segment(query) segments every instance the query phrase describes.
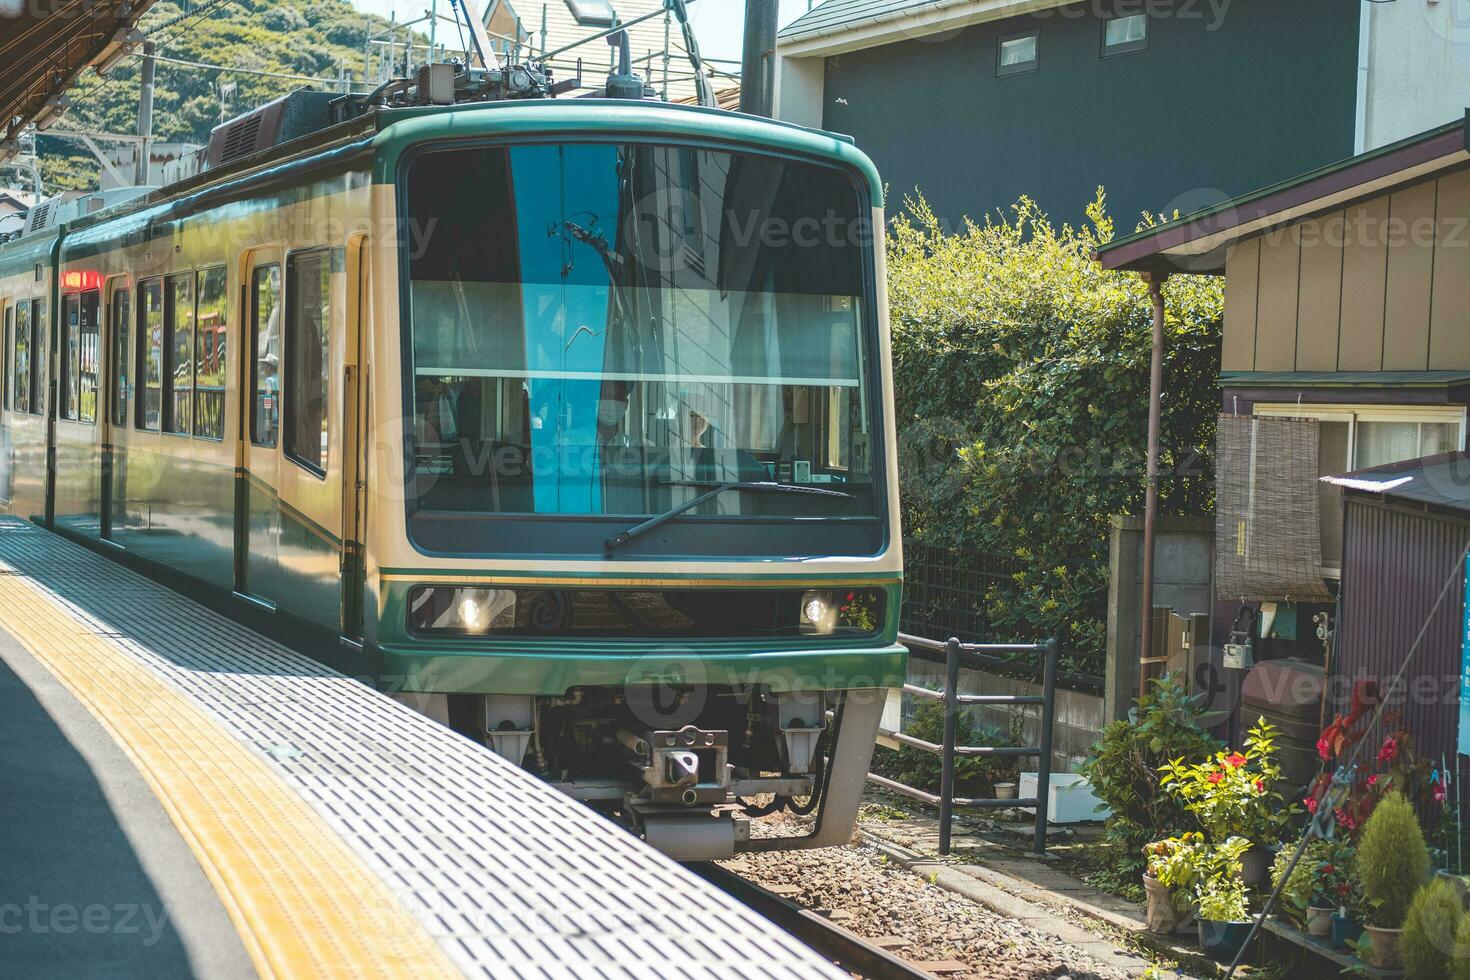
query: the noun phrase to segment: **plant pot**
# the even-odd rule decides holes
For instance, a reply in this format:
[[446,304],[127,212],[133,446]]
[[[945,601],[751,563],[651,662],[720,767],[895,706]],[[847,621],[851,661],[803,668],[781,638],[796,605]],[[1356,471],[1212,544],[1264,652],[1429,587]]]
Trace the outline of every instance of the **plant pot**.
[[994,784],[995,798],[1003,800],[1017,799],[1018,784],[1013,782],[1002,782]]
[[1199,942],[1204,953],[1219,962],[1226,963],[1233,962],[1247,940],[1252,926],[1252,920],[1245,920],[1237,922],[1221,922],[1200,918],[1198,922]]
[[1247,888],[1256,889],[1264,887],[1269,879],[1269,871],[1273,858],[1272,851],[1262,846],[1255,846],[1241,856],[1242,878]]
[[1323,907],[1309,906],[1307,911],[1306,924],[1308,935],[1320,938],[1327,938],[1332,935],[1334,911],[1331,907]]
[[1170,935],[1190,925],[1194,919],[1193,911],[1180,909],[1175,892],[1170,888],[1162,884],[1155,878],[1145,873],[1142,877],[1146,896],[1146,927],[1150,932],[1160,935]]
[[1345,947],[1349,941],[1357,941],[1362,935],[1362,926],[1350,916],[1345,916],[1334,913],[1331,918],[1331,936],[1333,944],[1340,948]]
[[1369,958],[1370,965],[1380,969],[1397,969],[1399,965],[1398,943],[1402,928],[1389,929],[1368,925],[1364,929],[1371,943]]
[[1460,900],[1462,907],[1470,900],[1470,875],[1456,874],[1446,870],[1437,870],[1435,876],[1451,884]]

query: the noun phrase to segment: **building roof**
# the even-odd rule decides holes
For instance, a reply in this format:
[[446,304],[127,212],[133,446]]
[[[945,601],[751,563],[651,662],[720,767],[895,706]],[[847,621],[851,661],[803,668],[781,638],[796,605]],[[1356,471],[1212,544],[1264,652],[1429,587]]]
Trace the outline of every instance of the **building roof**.
[[969,25],[1067,5],[1068,0],[826,0],[786,26],[777,34],[782,47],[795,55],[831,54],[961,29]]
[[1431,130],[1226,201],[1212,207],[1115,240],[1098,250],[1095,257],[1105,269],[1223,274],[1227,249],[1236,242],[1383,194],[1388,191],[1470,163],[1466,122],[1463,118]]
[[0,164],[19,151],[14,138],[51,103],[58,99],[86,66],[96,63],[118,49],[119,38],[133,28],[151,5],[151,0],[94,0],[84,4],[16,3],[13,10],[0,14],[0,137]]
[[[657,15],[627,28],[635,71],[665,99],[679,101],[696,96],[696,86],[680,28],[662,0],[610,0],[619,21],[626,24],[651,14]],[[490,0],[484,14],[488,31],[503,38],[517,37],[533,55],[555,52],[606,31],[606,26],[579,23],[566,0]],[[584,86],[589,89],[601,88],[614,57],[614,49],[601,38],[582,44],[549,60],[559,79],[575,77],[578,58],[583,62]]]
[[1441,454],[1368,468],[1337,476],[1322,477],[1322,482],[1341,487],[1350,493],[1367,494],[1470,514],[1470,454],[1459,452]]

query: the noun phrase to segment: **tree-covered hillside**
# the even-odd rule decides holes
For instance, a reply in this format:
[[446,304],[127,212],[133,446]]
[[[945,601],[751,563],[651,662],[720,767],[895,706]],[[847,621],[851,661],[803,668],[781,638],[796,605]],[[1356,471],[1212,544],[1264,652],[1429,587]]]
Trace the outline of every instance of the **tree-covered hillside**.
[[[157,43],[157,54],[171,59],[329,80],[321,85],[304,80],[183,66],[160,60],[155,71],[154,137],[161,141],[206,142],[211,128],[222,121],[222,114],[234,115],[300,87],[334,89],[341,68],[350,79],[362,82],[368,69],[365,51],[368,36],[389,26],[386,21],[356,9],[346,0],[159,0],[140,25]],[[106,80],[87,70],[69,94],[74,105],[55,128],[135,133],[139,93],[140,58],[125,60]],[[98,165],[75,141],[42,135],[38,146],[48,194],[64,188],[95,188]],[[382,58],[387,49],[379,47],[374,57]]]

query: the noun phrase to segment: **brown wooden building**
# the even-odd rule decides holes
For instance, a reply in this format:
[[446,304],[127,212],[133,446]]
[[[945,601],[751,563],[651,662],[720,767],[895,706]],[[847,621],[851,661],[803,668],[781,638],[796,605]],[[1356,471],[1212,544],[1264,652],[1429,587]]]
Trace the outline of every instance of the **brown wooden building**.
[[[1384,677],[1415,650],[1410,675],[1425,682],[1459,675],[1464,580],[1454,560],[1465,540],[1465,512],[1470,510],[1470,484],[1444,487],[1445,473],[1463,470],[1466,445],[1470,381],[1470,155],[1464,121],[1447,125],[1111,243],[1098,253],[1105,268],[1156,273],[1193,272],[1225,276],[1225,312],[1220,380],[1224,421],[1218,452],[1219,499],[1216,538],[1217,613],[1269,602],[1290,613],[1291,636],[1257,636],[1257,653],[1321,661],[1322,649],[1307,624],[1322,611],[1338,626],[1331,673],[1337,678]],[[1405,705],[1434,753],[1454,757],[1453,691],[1439,689],[1439,702]],[[1430,484],[1443,499],[1428,501],[1422,488]],[[1291,495],[1294,506],[1273,506]]]

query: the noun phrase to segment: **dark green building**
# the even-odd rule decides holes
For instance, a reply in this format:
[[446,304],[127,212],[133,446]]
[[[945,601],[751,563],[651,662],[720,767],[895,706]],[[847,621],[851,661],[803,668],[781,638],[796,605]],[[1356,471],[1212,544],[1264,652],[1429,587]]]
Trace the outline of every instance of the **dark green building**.
[[1470,61],[1444,49],[1457,47],[1417,4],[1369,4],[1358,0],[1105,0],[1077,4],[997,2],[993,0],[827,0],[781,31],[776,70],[778,114],[785,119],[849,134],[874,158],[891,190],[891,208],[917,186],[943,218],[978,217],[1029,195],[1056,218],[1076,221],[1098,185],[1105,186],[1119,233],[1131,232],[1141,212],[1189,212],[1461,115]]

